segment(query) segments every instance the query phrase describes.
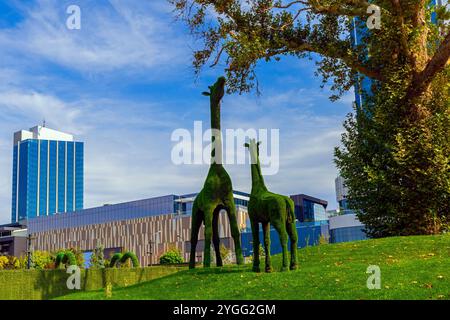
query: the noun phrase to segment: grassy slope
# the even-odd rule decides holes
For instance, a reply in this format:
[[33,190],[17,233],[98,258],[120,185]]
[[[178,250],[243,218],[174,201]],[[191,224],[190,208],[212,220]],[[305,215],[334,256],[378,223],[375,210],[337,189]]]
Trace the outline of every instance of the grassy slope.
[[[229,266],[222,268],[200,269],[182,271],[176,274],[126,288],[114,288],[112,299],[450,299],[450,234],[442,236],[399,237],[311,247],[299,250],[300,270],[293,272],[253,273],[248,265],[243,267]],[[368,276],[365,271],[369,265],[379,265],[381,269],[381,290],[368,290],[366,284]],[[103,291],[77,293],[62,297],[64,299],[104,299]],[[280,258],[278,254],[273,259],[274,267],[279,268]]]

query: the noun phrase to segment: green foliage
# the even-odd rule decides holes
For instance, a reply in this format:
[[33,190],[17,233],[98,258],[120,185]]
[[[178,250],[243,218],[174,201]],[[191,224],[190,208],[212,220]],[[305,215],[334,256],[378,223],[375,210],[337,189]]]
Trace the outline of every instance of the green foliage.
[[0,270],[17,269],[21,268],[20,267],[20,263],[19,259],[13,256],[0,256]]
[[373,237],[381,237],[399,235],[432,234],[443,232],[449,229],[450,215],[450,110],[449,90],[443,89],[450,78],[441,74],[429,89],[433,94],[426,98],[426,104],[412,105],[401,104],[399,97],[404,89],[402,81],[395,87],[385,89],[374,97],[366,107],[365,112],[355,110],[356,115],[349,116],[344,125],[346,132],[342,137],[343,147],[336,149],[336,163],[349,189],[348,200],[351,208],[355,209],[361,222],[365,224],[367,233]]
[[166,252],[160,256],[159,261],[161,265],[168,264],[180,264],[184,262],[183,257],[182,259],[181,253],[177,248],[173,248],[171,249],[170,249]]
[[[49,269],[53,266],[54,258],[50,252],[37,250],[32,252],[31,258],[32,262],[32,267],[36,269],[42,270],[45,269]],[[26,256],[24,256],[25,268],[27,264],[27,260],[28,260]]]
[[325,237],[322,233],[318,240],[318,245],[330,244],[329,243],[329,238]]
[[106,264],[104,257],[104,247],[100,245],[94,249],[94,250],[90,258],[90,267],[93,268],[101,268],[99,269],[105,268]]
[[84,267],[84,256],[83,251],[77,248],[69,248],[69,251],[73,253],[75,257],[76,263],[76,265],[80,267],[80,268]]
[[[259,247],[259,258],[261,262],[265,257],[265,252],[264,248],[262,244],[260,244]],[[253,255],[249,257],[249,261],[252,262],[254,261],[254,255]]]
[[224,264],[228,264],[230,262],[231,258],[231,250],[226,247],[222,242],[220,245],[220,255]]

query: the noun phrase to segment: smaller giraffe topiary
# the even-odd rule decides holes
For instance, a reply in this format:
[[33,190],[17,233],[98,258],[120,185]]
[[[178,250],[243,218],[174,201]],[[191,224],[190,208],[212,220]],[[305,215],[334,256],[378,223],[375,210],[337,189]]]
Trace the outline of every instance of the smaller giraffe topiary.
[[289,237],[291,244],[290,251],[291,255],[290,264],[290,269],[293,270],[297,268],[297,233],[295,221],[294,202],[287,196],[276,194],[271,192],[266,188],[261,171],[259,159],[259,146],[260,142],[256,143],[256,139],[252,139],[244,145],[249,149],[251,160],[251,166],[252,186],[250,198],[248,205],[248,211],[251,224],[253,240],[253,271],[260,272],[260,256],[259,223],[261,223],[263,228],[265,255],[265,272],[272,272],[270,252],[270,223],[276,229],[279,235],[282,248],[282,271],[288,270],[288,253],[287,246]]

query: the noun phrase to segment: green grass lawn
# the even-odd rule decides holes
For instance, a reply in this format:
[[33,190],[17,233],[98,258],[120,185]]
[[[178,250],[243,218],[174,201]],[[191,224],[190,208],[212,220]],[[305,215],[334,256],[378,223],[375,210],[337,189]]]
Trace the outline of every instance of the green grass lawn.
[[[329,244],[306,248],[299,250],[299,267],[297,271],[265,273],[252,273],[250,265],[218,268],[187,270],[148,282],[124,288],[112,288],[112,299],[271,299],[450,299],[450,234],[441,236],[398,237],[337,244]],[[366,285],[368,277],[366,270],[369,265],[378,265],[381,269],[381,290],[369,290]],[[60,297],[60,299],[105,299],[104,291],[82,292]],[[280,267],[280,256],[276,254],[273,258],[273,264],[277,271]]]

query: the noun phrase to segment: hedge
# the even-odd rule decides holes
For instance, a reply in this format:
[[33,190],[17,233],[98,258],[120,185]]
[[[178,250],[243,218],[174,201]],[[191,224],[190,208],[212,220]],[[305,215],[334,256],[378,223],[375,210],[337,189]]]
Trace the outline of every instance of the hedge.
[[[44,300],[71,293],[74,291],[67,289],[66,283],[69,276],[65,270],[0,270],[0,300]],[[159,278],[186,269],[182,267],[165,267],[155,266],[154,267],[130,268],[81,269],[81,291],[98,290],[105,287],[108,282],[115,287],[127,286]]]

